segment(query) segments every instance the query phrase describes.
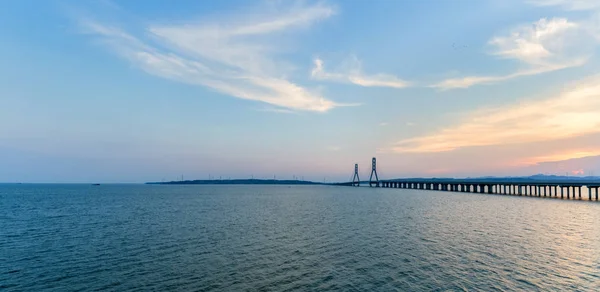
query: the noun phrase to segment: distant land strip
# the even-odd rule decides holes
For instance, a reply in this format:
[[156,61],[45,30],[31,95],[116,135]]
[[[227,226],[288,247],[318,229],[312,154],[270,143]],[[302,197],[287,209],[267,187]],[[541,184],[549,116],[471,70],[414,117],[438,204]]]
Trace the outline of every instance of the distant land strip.
[[154,184],[177,185],[239,185],[246,185],[250,184],[259,185],[323,185],[323,183],[314,182],[310,181],[296,180],[288,180],[266,179],[220,179],[218,180],[186,180],[180,181],[158,182],[148,182],[145,184]]

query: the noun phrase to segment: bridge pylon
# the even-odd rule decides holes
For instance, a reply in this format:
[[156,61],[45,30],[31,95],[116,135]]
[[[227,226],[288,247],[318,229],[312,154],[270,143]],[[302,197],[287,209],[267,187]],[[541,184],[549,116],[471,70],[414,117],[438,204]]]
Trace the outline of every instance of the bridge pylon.
[[352,182],[352,186],[360,186],[360,181],[358,168],[358,164],[355,164],[355,169],[353,178]]
[[[369,181],[369,186],[371,187],[376,186],[374,187],[379,187],[379,181],[376,168],[376,159],[374,156],[372,159],[372,170]],[[375,180],[373,180],[373,175],[375,176]]]

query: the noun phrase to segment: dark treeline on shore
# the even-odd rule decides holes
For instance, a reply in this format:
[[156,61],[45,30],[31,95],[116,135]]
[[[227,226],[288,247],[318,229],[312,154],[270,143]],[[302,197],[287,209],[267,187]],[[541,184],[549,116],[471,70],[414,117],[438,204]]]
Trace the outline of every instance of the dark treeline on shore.
[[186,180],[180,181],[158,182],[149,182],[146,184],[165,184],[172,185],[174,184],[178,185],[203,184],[208,184],[212,185],[217,184],[225,185],[240,184],[245,184],[268,185],[317,185],[322,183],[313,182],[309,181],[295,180],[287,180],[265,179],[220,179],[218,180]]

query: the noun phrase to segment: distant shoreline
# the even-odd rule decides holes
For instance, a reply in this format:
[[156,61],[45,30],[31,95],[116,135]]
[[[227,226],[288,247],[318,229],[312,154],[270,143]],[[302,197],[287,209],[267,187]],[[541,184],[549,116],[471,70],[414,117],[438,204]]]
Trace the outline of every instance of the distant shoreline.
[[[510,176],[500,177],[488,176],[478,177],[456,178],[394,178],[381,181],[395,181],[399,180],[410,181],[418,180],[420,181],[425,180],[433,182],[440,181],[446,181],[450,182],[455,181],[478,182],[537,182],[557,183],[576,182],[582,183],[593,182],[600,182],[600,177],[596,176],[568,176],[546,175],[539,174],[530,176]],[[161,182],[147,182],[144,184],[161,185],[340,185],[348,182],[318,182],[299,180],[256,179],[214,179],[212,180],[189,180]],[[361,181],[360,184],[368,184],[368,181]]]
[[257,185],[324,185],[324,183],[312,182],[313,181],[291,180],[262,179],[224,179],[222,180],[190,180],[180,181],[158,182],[148,182],[145,184],[172,185],[234,185],[246,185],[250,184]]

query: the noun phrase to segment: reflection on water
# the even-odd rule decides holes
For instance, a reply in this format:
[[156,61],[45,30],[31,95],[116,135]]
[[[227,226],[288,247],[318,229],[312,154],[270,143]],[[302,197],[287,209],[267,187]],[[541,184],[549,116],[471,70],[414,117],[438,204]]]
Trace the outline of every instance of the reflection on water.
[[600,290],[600,203],[510,196],[410,190],[312,186],[181,186],[106,185],[96,187],[80,185],[0,185],[0,286],[6,290],[61,291],[102,289],[124,291],[137,289],[166,291],[171,290],[240,291],[245,290],[361,290],[406,290],[417,291],[446,290]]

